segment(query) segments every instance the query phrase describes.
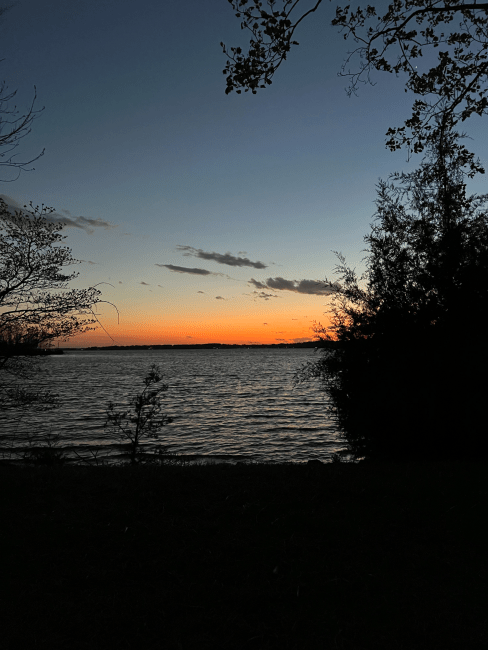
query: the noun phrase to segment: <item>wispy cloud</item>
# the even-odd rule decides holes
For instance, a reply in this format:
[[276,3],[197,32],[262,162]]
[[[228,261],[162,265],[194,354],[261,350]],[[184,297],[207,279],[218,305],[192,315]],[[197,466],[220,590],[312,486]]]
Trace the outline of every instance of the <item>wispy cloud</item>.
[[322,296],[332,294],[334,289],[322,282],[311,280],[287,280],[281,277],[274,278],[269,278],[263,282],[260,282],[252,278],[248,282],[257,289],[271,289],[277,291],[285,290],[297,293],[312,295],[320,295]]
[[[73,216],[70,211],[63,208],[60,212],[56,211],[44,214],[45,219],[50,223],[63,224],[67,227],[72,227],[81,229],[91,235],[96,228],[102,228],[106,230],[117,228],[118,226],[102,219],[82,216]],[[0,198],[4,200],[11,212],[19,210],[25,213],[30,207],[26,207],[13,198],[4,194],[0,194]]]
[[216,296],[216,299],[219,300],[228,300],[223,297],[221,296]]
[[200,290],[198,291],[196,292],[198,293],[203,294],[206,293]]
[[146,286],[150,286],[151,285],[143,281],[142,280],[139,284]]
[[197,249],[193,247],[179,245],[175,248],[180,251],[184,251],[183,256],[193,256],[202,259],[214,261],[220,264],[237,267],[252,267],[258,269],[262,269],[267,268],[267,265],[259,261],[254,262],[246,257],[233,256],[229,253],[222,254],[214,252],[206,252],[201,249]]
[[264,291],[253,291],[254,300],[255,299],[259,299],[268,300],[271,298],[279,298],[279,296],[273,293],[268,293]]

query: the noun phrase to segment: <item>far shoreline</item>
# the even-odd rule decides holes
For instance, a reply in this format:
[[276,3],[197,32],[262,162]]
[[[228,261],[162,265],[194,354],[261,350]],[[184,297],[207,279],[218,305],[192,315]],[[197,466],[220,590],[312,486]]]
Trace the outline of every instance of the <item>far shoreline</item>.
[[150,350],[173,349],[268,349],[272,348],[283,349],[324,349],[337,347],[338,342],[334,341],[309,341],[298,343],[256,344],[231,344],[219,343],[197,344],[165,344],[143,345],[129,345],[125,346],[121,345],[78,347],[70,347],[58,348],[66,351],[91,351],[102,350],[106,351],[115,350]]

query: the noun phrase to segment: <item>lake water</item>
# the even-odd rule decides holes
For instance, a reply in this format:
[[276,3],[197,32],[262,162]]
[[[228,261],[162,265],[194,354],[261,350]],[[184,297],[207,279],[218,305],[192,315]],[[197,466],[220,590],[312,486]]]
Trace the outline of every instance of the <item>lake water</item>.
[[95,453],[113,461],[125,451],[104,427],[108,403],[112,401],[121,407],[128,404],[130,396],[143,390],[142,380],[152,363],[159,364],[169,388],[163,395],[163,411],[174,420],[160,431],[158,440],[146,440],[145,451],[155,451],[157,443],[169,448],[170,452],[208,461],[305,462],[311,459],[329,460],[332,454],[342,451],[344,447],[326,413],[327,397],[315,381],[294,387],[293,378],[298,368],[315,357],[312,349],[208,349],[121,351],[68,351],[58,356],[50,356],[42,360],[40,372],[30,387],[39,390],[48,389],[59,395],[60,407],[52,411],[41,413],[8,413],[0,424],[1,442],[4,452],[14,441],[16,445],[51,434],[60,434],[60,445],[88,459]]

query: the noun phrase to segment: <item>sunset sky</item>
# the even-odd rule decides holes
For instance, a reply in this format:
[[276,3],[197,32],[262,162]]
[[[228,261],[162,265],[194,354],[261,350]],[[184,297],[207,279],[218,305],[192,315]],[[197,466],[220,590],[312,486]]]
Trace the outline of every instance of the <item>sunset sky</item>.
[[[352,44],[330,26],[336,2],[328,3],[297,32],[298,45],[274,77],[273,85],[255,95],[249,93],[225,95],[224,57],[219,43],[245,46],[248,39],[226,0],[19,0],[0,23],[0,79],[17,92],[15,102],[20,110],[27,110],[37,88],[36,108],[46,107],[19,148],[19,160],[32,158],[45,148],[45,154],[14,182],[0,182],[0,194],[13,208],[31,202],[55,207],[54,218],[66,220],[66,243],[80,263],[74,287],[101,286],[104,300],[116,305],[121,319],[111,304],[101,304],[97,312],[103,328],[71,340],[70,346],[197,343],[269,343],[311,340],[313,321],[326,323],[327,298],[320,281],[334,279],[335,251],[343,252],[350,266],[363,270],[364,241],[375,211],[376,183],[393,171],[412,170],[421,160],[385,149],[385,133],[389,126],[400,126],[408,116],[413,96],[404,93],[402,77],[376,74],[376,86],[362,86],[357,97],[346,95],[347,80],[337,75]],[[487,165],[488,139],[479,118],[472,118],[466,129],[475,141],[473,148]],[[485,178],[471,185],[471,191],[486,192]],[[12,178],[3,168],[1,179]]]

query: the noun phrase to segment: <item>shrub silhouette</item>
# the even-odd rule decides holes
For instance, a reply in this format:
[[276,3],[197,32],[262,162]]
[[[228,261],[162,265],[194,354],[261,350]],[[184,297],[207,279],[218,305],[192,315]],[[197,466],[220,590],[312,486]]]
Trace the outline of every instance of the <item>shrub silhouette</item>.
[[105,425],[113,435],[124,441],[128,441],[130,448],[130,464],[136,464],[142,438],[157,438],[161,428],[173,420],[161,412],[161,395],[168,390],[168,385],[160,383],[162,379],[162,374],[160,369],[157,365],[153,364],[143,381],[145,387],[143,391],[135,395],[131,400],[129,409],[116,412],[114,402],[109,403]]
[[333,290],[331,327],[316,326],[316,333],[322,338],[339,341],[337,346],[326,350],[321,358],[298,372],[298,379],[320,377],[331,400],[331,410],[350,449],[356,458],[447,458],[476,456],[487,451],[487,438],[481,424],[484,417],[484,374],[488,357],[484,324],[488,308],[488,229],[487,196],[467,196],[464,170],[465,160],[456,154],[459,135],[445,117],[439,137],[418,169],[412,173],[391,175],[389,183],[379,182],[376,219],[365,240],[369,246],[366,271],[359,279],[338,252],[340,284],[327,282]]
[[35,465],[52,466],[60,466],[66,464],[67,458],[63,448],[57,448],[62,438],[58,435],[48,434],[46,437],[40,440],[36,446],[34,439],[29,440],[29,446],[23,450],[23,460]]

